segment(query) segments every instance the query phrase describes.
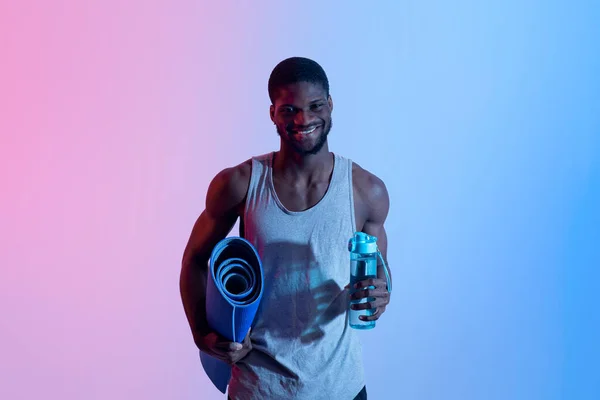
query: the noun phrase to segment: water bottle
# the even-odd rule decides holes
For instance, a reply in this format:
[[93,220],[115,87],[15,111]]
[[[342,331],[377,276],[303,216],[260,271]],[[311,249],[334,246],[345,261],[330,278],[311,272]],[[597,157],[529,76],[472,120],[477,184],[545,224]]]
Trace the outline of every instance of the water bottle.
[[[379,257],[383,263],[388,285],[388,291],[391,292],[390,281],[386,265],[377,246],[377,237],[361,232],[356,232],[349,242],[348,246],[350,253],[350,294],[354,293],[358,290],[365,290],[354,288],[354,284],[360,281],[371,278],[377,278],[377,262]],[[364,330],[374,328],[376,324],[375,321],[362,321],[358,316],[370,316],[374,314],[375,309],[355,310],[349,308],[349,324],[351,328]],[[349,305],[354,304],[365,303],[369,301],[373,301],[373,298],[363,298],[359,300],[351,300]],[[367,288],[374,288],[372,285]]]

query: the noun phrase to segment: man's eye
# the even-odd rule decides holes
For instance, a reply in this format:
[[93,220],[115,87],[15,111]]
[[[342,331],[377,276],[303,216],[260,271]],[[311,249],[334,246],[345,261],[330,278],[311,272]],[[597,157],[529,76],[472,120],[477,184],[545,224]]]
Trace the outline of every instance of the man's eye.
[[317,111],[321,109],[322,109],[323,105],[324,104],[315,104],[311,106],[311,108],[313,111]]
[[291,113],[293,112],[293,108],[291,107],[284,107],[279,110],[283,113]]

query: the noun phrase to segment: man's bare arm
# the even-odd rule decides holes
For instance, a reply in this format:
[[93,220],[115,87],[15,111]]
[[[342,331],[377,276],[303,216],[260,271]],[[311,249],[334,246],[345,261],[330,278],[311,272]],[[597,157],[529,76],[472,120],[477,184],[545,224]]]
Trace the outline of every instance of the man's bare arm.
[[364,321],[377,321],[385,311],[390,301],[391,275],[388,267],[389,282],[386,278],[387,254],[387,237],[384,225],[389,209],[389,198],[386,187],[381,180],[374,175],[364,170],[358,170],[361,208],[364,212],[365,220],[362,231],[378,238],[378,246],[386,265],[378,262],[377,278],[368,278],[356,283],[354,288],[359,289],[351,295],[351,300],[369,299],[365,302],[351,305],[352,309],[356,310],[369,309],[373,310],[372,314],[358,317]]
[[236,167],[225,169],[215,176],[208,189],[206,201],[206,207],[195,223],[183,255],[180,277],[180,291],[184,308],[195,342],[199,348],[202,347],[202,338],[211,332],[206,323],[205,306],[206,302],[205,293],[208,270],[208,262],[211,253],[216,244],[227,236],[235,224],[239,215],[240,206],[245,198],[249,182],[249,163],[244,163]]
[[[368,172],[367,185],[367,190],[363,191],[367,210],[367,218],[363,230],[363,232],[378,238],[377,244],[385,262],[387,265],[387,234],[384,226],[389,210],[389,196],[385,185],[382,180],[373,175]],[[386,279],[383,263],[379,259],[378,264],[378,278]],[[388,271],[391,280],[391,272],[388,267]]]

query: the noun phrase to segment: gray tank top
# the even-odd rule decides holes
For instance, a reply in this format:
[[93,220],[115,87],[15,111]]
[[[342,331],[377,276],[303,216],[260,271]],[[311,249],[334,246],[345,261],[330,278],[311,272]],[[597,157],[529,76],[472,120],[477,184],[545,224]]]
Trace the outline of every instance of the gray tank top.
[[272,172],[273,152],[252,159],[252,171],[245,209],[243,235],[254,245],[262,259],[265,277],[264,294],[251,330],[253,349],[247,357],[233,366],[229,394],[233,400],[276,399],[338,400],[353,399],[365,385],[361,346],[357,332],[349,327],[347,317],[348,293],[344,288],[349,282],[349,254],[347,244],[356,229],[352,185],[352,161],[334,154],[334,166],[330,184],[324,196],[316,205],[305,211],[293,212],[286,209],[278,198],[273,185]]

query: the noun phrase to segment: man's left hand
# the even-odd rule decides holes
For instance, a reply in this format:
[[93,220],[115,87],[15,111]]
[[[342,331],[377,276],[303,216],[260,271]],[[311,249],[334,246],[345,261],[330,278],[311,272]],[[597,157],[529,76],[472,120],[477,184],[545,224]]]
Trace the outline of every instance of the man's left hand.
[[357,304],[351,304],[351,309],[356,310],[374,309],[373,315],[367,316],[360,316],[359,318],[364,321],[376,321],[385,312],[386,308],[390,301],[390,294],[387,289],[387,282],[385,279],[377,278],[370,278],[356,283],[352,289],[357,291],[350,295],[350,300],[355,301],[365,298],[369,298],[368,302]]

